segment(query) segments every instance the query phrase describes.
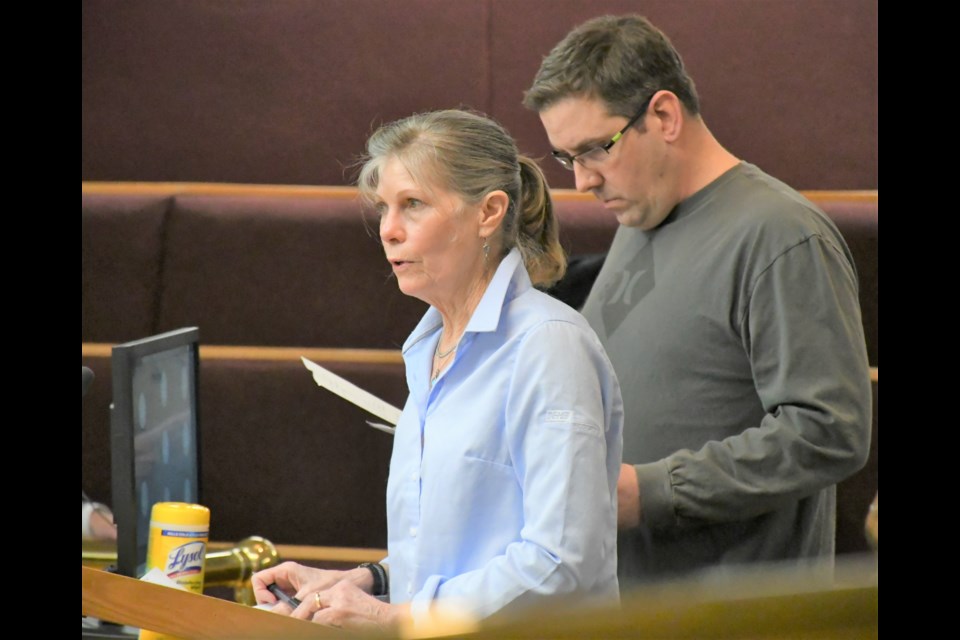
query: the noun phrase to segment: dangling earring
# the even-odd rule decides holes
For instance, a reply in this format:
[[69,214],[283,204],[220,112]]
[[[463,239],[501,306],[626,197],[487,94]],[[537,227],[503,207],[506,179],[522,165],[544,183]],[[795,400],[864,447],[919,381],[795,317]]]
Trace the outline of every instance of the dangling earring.
[[484,243],[482,249],[483,251],[483,255],[484,261],[485,263],[488,259],[489,254],[490,250],[490,246],[487,240],[485,238]]

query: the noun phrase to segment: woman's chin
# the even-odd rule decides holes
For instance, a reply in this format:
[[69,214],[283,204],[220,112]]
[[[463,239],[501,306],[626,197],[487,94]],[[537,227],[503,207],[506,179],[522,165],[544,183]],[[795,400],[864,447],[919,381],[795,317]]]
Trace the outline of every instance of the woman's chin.
[[397,281],[399,289],[404,295],[422,300],[426,302],[425,298],[423,297],[425,292],[421,282],[417,282],[415,278],[399,276]]

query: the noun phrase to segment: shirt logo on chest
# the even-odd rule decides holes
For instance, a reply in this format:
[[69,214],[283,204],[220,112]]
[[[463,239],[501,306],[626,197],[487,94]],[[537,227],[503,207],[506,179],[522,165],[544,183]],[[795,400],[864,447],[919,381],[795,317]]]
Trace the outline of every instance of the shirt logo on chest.
[[648,243],[630,259],[621,270],[610,275],[599,294],[601,309],[601,315],[606,335],[612,335],[620,326],[631,310],[643,300],[655,287],[655,275],[652,244]]

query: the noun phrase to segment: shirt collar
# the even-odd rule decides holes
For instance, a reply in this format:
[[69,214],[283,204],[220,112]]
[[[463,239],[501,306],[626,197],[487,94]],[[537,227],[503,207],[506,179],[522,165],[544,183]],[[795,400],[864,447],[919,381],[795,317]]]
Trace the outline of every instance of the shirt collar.
[[[502,309],[506,302],[529,289],[532,285],[518,248],[513,248],[501,262],[465,329],[465,333],[491,332],[497,329],[500,319]],[[432,333],[442,326],[442,318],[438,310],[431,306],[403,345],[402,351],[406,353],[412,346]]]

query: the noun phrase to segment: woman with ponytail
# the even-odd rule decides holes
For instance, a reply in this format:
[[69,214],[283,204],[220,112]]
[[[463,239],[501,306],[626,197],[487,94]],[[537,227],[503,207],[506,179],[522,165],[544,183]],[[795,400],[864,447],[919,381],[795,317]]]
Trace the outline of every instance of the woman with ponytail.
[[[594,333],[576,311],[536,289],[556,282],[564,274],[565,262],[547,185],[537,163],[520,155],[512,138],[497,122],[473,112],[450,110],[416,115],[381,127],[370,139],[359,179],[360,194],[379,215],[380,240],[401,290],[432,305],[402,348],[410,393],[396,431],[387,490],[388,557],[380,563],[343,572],[311,569],[290,563],[256,574],[253,584],[262,603],[276,600],[265,587],[273,582],[302,601],[292,614],[326,624],[351,627],[390,626],[453,606],[476,618],[539,604],[551,597],[586,603],[616,602],[616,489],[621,457],[622,403],[616,376]],[[389,604],[373,597],[389,592]]]

